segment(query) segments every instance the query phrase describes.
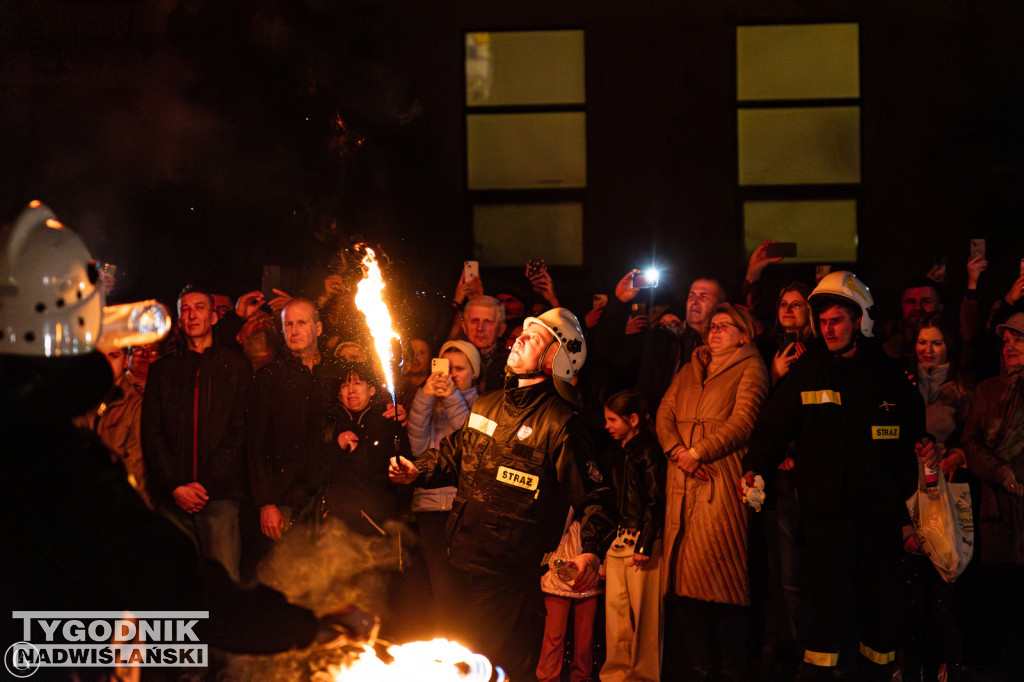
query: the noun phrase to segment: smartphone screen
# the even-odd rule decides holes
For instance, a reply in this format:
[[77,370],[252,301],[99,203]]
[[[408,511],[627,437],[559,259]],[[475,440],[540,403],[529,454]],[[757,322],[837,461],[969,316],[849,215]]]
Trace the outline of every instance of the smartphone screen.
[[631,306],[631,316],[634,317],[646,315],[646,303],[633,303]]

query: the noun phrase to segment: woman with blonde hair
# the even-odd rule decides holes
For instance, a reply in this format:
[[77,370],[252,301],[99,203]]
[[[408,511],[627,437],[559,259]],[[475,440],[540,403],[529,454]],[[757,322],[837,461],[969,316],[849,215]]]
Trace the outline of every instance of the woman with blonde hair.
[[675,377],[659,406],[656,423],[658,439],[670,461],[667,478],[664,541],[666,568],[666,622],[663,679],[702,679],[713,672],[723,679],[745,680],[750,596],[747,545],[750,512],[733,492],[743,473],[741,462],[759,410],[766,399],[770,384],[767,369],[752,341],[756,333],[755,323],[747,311],[725,302],[716,307],[705,335],[705,345],[696,349],[691,360]]

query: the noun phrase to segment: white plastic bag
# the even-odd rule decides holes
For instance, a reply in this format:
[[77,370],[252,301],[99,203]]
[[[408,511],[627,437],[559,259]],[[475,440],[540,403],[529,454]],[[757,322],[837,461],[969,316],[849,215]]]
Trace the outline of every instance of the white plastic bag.
[[906,502],[915,530],[924,550],[945,582],[953,582],[962,574],[973,556],[974,532],[973,515],[969,488],[967,483],[948,483],[943,473],[939,472],[937,485],[930,489],[925,486],[923,465],[919,462],[919,485],[917,490]]

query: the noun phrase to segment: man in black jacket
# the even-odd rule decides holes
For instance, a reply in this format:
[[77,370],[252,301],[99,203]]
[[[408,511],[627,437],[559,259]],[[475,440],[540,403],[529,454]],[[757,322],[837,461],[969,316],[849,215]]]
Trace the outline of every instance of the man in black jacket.
[[290,526],[296,513],[310,501],[316,485],[312,472],[312,457],[317,445],[318,428],[332,394],[330,364],[322,361],[318,348],[318,339],[323,329],[315,305],[307,299],[292,299],[280,312],[288,352],[255,373],[247,411],[246,447],[253,502],[260,511],[260,528],[267,537],[277,541]]
[[566,580],[580,593],[596,585],[601,560],[616,530],[615,500],[609,481],[594,457],[592,442],[582,419],[558,392],[551,377],[568,384],[584,364],[586,349],[578,320],[567,310],[558,308],[524,321],[524,330],[510,352],[504,391],[477,399],[465,427],[447,437],[438,449],[427,450],[413,463],[403,458],[393,460],[389,473],[395,482],[434,487],[456,481],[457,491],[448,523],[449,553],[453,565],[468,572],[464,603],[453,610],[453,619],[462,619],[470,645],[507,669],[512,679],[527,679],[535,673],[543,629],[543,607],[539,579],[545,567],[545,556],[558,546],[571,506],[582,523],[581,540],[583,553],[573,559],[571,569],[577,576]]
[[196,286],[186,286],[178,297],[179,326],[186,341],[186,347],[160,359],[151,366],[142,408],[142,427],[143,451],[154,501],[188,528],[193,529],[202,554],[223,564],[232,578],[238,580],[240,551],[239,508],[246,489],[246,471],[243,447],[245,405],[251,378],[251,365],[243,354],[215,340],[212,329],[217,320],[212,295]]
[[868,311],[873,302],[869,290],[854,274],[840,270],[824,277],[809,299],[825,347],[812,347],[796,362],[762,410],[744,460],[748,485],[753,484],[753,472],[769,475],[787,455],[788,444],[795,443],[795,479],[800,500],[801,576],[806,615],[798,624],[798,636],[805,648],[801,680],[833,679],[847,635],[854,631],[860,640],[861,679],[890,679],[907,601],[900,578],[904,526],[911,522],[904,502],[916,486],[917,470],[914,445],[925,435],[924,407],[919,391],[871,335],[873,324]]

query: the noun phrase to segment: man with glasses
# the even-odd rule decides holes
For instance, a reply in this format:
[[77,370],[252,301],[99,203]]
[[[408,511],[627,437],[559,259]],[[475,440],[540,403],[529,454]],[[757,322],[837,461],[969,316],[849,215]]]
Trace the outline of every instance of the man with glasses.
[[138,346],[134,346],[128,349],[125,376],[126,385],[133,387],[140,397],[144,394],[146,382],[150,365],[162,356],[160,342]]

